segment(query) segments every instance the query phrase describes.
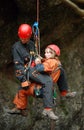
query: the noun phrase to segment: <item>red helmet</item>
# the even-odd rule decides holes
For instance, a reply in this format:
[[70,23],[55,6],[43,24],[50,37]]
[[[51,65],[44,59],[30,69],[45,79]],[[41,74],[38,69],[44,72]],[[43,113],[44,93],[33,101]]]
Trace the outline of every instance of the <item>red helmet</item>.
[[49,48],[55,51],[57,56],[60,56],[60,49],[57,45],[53,44],[51,44],[46,47]]
[[19,38],[23,39],[30,38],[32,34],[32,29],[30,25],[26,24],[22,24],[19,26],[18,33]]

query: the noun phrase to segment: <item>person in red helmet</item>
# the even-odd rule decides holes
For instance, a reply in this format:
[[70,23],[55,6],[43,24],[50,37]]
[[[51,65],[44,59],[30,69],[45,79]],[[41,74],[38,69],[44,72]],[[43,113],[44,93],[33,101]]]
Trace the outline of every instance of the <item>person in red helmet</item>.
[[68,89],[68,84],[67,82],[65,70],[63,68],[61,63],[59,59],[60,53],[60,49],[57,45],[53,44],[51,44],[47,46],[45,50],[45,59],[42,59],[42,63],[41,60],[38,56],[37,60],[36,58],[35,61],[37,65],[33,68],[33,72],[31,68],[30,72],[31,71],[30,75],[33,80],[36,80],[37,75],[36,75],[34,75],[34,70],[36,74],[37,74],[36,71],[39,73],[47,72],[45,73],[47,73],[52,77],[53,83],[57,83],[58,86],[60,91],[60,95],[63,97],[74,97],[76,94],[76,92],[70,92]]
[[[18,79],[21,83],[21,86],[24,87],[29,85],[29,84],[26,79],[26,76],[23,74],[25,67],[26,64],[29,63],[30,57],[31,57],[30,52],[34,53],[35,51],[35,46],[33,41],[31,40],[30,39],[32,35],[32,29],[30,25],[28,24],[21,24],[18,29],[18,36],[20,40],[13,45],[12,50],[13,60],[15,67],[15,74]],[[34,59],[34,55],[32,58],[32,62]]]
[[22,115],[26,116],[25,112],[27,105],[27,96],[34,96],[34,86],[32,86],[32,83],[35,82],[41,85],[42,85],[43,89],[43,103],[44,107],[49,108],[50,108],[49,115],[48,113],[50,119],[57,120],[58,118],[59,117],[55,115],[51,108],[53,108],[54,104],[53,103],[53,98],[52,91],[53,83],[52,79],[49,75],[44,73],[45,74],[39,74],[35,80],[32,78],[31,77],[32,74],[29,73],[31,73],[30,68],[32,68],[33,70],[32,64],[35,59],[35,47],[34,43],[30,39],[32,35],[32,29],[30,25],[26,24],[21,24],[18,30],[18,35],[20,39],[19,41],[14,44],[12,48],[13,60],[15,68],[15,73],[16,77],[20,82],[20,86],[18,91],[15,96],[13,103],[15,104],[15,107],[7,112],[11,114],[16,113],[22,113]]

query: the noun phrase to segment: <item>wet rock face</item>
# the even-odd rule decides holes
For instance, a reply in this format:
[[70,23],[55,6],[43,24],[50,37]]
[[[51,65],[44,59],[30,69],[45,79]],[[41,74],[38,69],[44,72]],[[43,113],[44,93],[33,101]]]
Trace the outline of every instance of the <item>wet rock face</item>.
[[43,111],[43,106],[42,99],[35,99],[35,100],[31,98],[29,99],[28,112],[28,116],[26,117],[21,116],[23,115],[11,115],[7,113],[7,109],[12,108],[13,106],[12,102],[15,95],[17,91],[18,85],[18,83],[14,75],[14,70],[12,62],[11,52],[11,48],[15,41],[18,40],[17,33],[18,25],[24,22],[30,23],[32,25],[33,23],[36,19],[36,5],[35,1],[27,0],[29,1],[23,0],[15,0],[17,1],[12,0],[3,1],[1,0],[0,3],[0,15],[0,29],[1,27],[0,36],[0,130],[48,130],[52,129],[61,130],[76,130],[80,129],[83,130],[84,128],[84,122],[83,124],[84,116],[83,117],[84,109],[84,75],[84,24],[84,20],[74,14],[74,12],[63,5],[60,4],[59,6],[53,5],[52,7],[48,4],[47,0],[42,0],[40,4],[40,21],[41,41],[41,45],[42,55],[44,49],[47,44],[52,43],[56,43],[61,49],[61,56],[60,58],[64,67],[66,71],[70,90],[79,92],[78,93],[75,99],[67,99],[63,101],[61,101],[59,91],[57,86],[56,85],[57,94],[56,105],[54,109],[55,113],[59,116],[60,119],[59,122],[54,122],[47,118],[48,117],[44,118],[41,116],[42,109]]
[[7,110],[13,107],[14,107],[13,102],[12,102],[15,95],[17,91],[18,85],[18,84],[14,82],[16,81],[12,81],[5,77],[3,78],[5,79],[1,78],[0,81],[0,129],[7,130],[7,129],[10,130],[41,130],[39,129],[46,130],[46,129],[50,130],[51,128],[59,130],[61,129],[64,130],[68,129],[70,130],[74,130],[75,127],[76,129],[77,130],[79,128],[84,128],[83,123],[83,110],[84,94],[83,89],[80,85],[80,90],[78,85],[78,88],[73,86],[73,89],[71,90],[79,90],[76,97],[71,99],[69,98],[61,100],[59,93],[58,87],[56,85],[57,97],[55,101],[55,104],[54,111],[59,117],[59,121],[57,122],[51,120],[47,117],[43,117],[41,113],[42,113],[43,108],[43,104],[42,99],[39,99],[30,97],[27,99],[29,99],[28,103],[29,103],[27,108],[28,114],[27,118],[19,114],[12,114],[7,113]]

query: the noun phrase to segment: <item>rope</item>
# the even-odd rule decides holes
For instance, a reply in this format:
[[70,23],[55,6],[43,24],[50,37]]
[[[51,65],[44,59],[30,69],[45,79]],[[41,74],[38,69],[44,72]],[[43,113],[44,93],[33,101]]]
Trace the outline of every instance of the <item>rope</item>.
[[[38,26],[38,40],[37,38],[38,42],[38,53],[40,56],[40,31]],[[37,0],[37,22],[39,26],[39,0]]]
[[38,25],[39,27],[39,0],[37,0],[37,20],[38,21],[34,22],[32,29],[33,28],[34,37],[35,41],[36,51],[36,53],[40,55],[40,31]]
[[39,0],[37,0],[37,21],[39,24]]

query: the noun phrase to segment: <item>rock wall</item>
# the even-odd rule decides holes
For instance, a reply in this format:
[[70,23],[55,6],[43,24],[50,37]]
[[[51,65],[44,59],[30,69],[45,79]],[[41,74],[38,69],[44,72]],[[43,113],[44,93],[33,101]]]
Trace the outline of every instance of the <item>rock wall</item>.
[[11,48],[14,42],[18,39],[17,35],[17,31],[19,24],[24,23],[30,23],[31,25],[35,22],[36,18],[36,1],[16,0],[10,1],[12,0],[5,1],[5,2],[1,0],[0,3],[0,15],[0,29],[1,27],[0,36],[0,90],[0,129],[7,130],[41,130],[39,129],[46,130],[83,130],[84,128],[84,56],[84,19],[83,19],[78,16],[69,8],[62,4],[50,6],[49,1],[44,0],[40,1],[40,21],[41,43],[41,50],[42,50],[41,54],[43,57],[43,51],[46,45],[50,43],[56,43],[61,49],[61,54],[60,58],[64,68],[65,68],[67,76],[69,87],[69,89],[73,91],[77,91],[77,96],[73,99],[67,99],[63,101],[60,98],[59,90],[56,84],[55,88],[56,87],[57,94],[56,103],[54,110],[55,112],[59,117],[60,118],[59,122],[55,122],[47,118],[42,118],[41,113],[43,109],[42,99],[33,99],[31,96],[29,99],[28,112],[28,116],[24,117],[20,115],[12,115],[8,114],[6,110],[13,107],[12,101],[13,101],[14,96],[18,89],[18,82],[15,78],[14,74],[12,61],[11,54]]

